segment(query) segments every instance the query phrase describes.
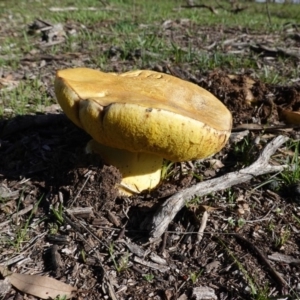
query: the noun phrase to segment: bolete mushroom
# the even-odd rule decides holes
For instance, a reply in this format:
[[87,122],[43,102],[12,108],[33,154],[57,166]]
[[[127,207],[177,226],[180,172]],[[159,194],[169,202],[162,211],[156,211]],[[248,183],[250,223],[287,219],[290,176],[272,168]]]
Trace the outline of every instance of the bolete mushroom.
[[55,82],[55,92],[59,103],[66,115],[78,126],[91,135],[93,139],[87,146],[88,151],[99,153],[106,163],[114,165],[119,169],[123,177],[121,184],[121,189],[130,194],[153,188],[159,183],[163,158],[177,162],[199,159],[207,157],[220,151],[226,143],[229,137],[232,125],[231,113],[217,98],[207,91],[194,84],[166,74],[145,70],[130,71],[122,74],[106,73],[86,68],[76,68],[57,71]]

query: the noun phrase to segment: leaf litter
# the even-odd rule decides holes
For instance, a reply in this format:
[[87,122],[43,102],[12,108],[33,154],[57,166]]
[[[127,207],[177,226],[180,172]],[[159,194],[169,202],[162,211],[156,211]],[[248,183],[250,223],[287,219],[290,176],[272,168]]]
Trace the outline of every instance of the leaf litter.
[[76,288],[49,277],[36,275],[21,274],[8,271],[5,267],[0,265],[0,272],[4,278],[16,288],[20,291],[24,293],[28,294],[44,299],[55,298],[59,296],[64,296],[68,299],[74,296],[74,292],[76,291]]

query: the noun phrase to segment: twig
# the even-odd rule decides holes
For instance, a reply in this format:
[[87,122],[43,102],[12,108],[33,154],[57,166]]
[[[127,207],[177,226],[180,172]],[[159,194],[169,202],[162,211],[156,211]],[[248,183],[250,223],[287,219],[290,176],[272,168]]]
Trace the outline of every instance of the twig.
[[160,252],[161,254],[164,253],[166,246],[166,245],[168,234],[166,231],[163,235],[161,246]]
[[272,266],[268,260],[265,256],[258,248],[258,247],[240,235],[238,234],[230,234],[245,245],[247,249],[251,248],[259,258],[264,265],[266,266],[271,277],[282,287],[286,286],[287,284],[286,282],[281,276]]
[[264,149],[257,160],[250,166],[237,172],[232,172],[218,178],[202,182],[194,186],[180,191],[169,198],[158,210],[155,214],[149,228],[151,230],[150,235],[153,239],[150,240],[155,240],[161,236],[165,231],[170,223],[178,212],[184,207],[187,202],[196,196],[200,197],[207,194],[228,188],[234,185],[248,181],[257,176],[269,173],[278,172],[282,171],[287,165],[273,166],[268,163],[270,158],[282,144],[288,140],[288,137],[278,136],[269,143]]
[[91,175],[89,171],[86,175],[87,178],[86,179],[82,186],[74,198],[70,205],[71,207],[77,199],[87,183],[90,178]]
[[198,232],[197,237],[197,241],[198,243],[201,242],[202,239],[204,234],[203,234],[207,224],[208,216],[208,212],[206,211],[204,211],[202,218],[201,225]]

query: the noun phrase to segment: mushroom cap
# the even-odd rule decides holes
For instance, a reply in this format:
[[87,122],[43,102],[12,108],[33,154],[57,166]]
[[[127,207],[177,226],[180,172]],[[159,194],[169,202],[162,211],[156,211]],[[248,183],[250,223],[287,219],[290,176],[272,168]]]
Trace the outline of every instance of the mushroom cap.
[[230,112],[219,100],[206,90],[194,84],[166,74],[145,70],[132,71],[118,75],[113,73],[106,73],[91,69],[83,68],[77,68],[57,71],[55,82],[55,90],[58,101],[67,116],[77,125],[82,128],[98,142],[105,145],[134,152],[143,152],[155,154],[173,161],[181,161],[204,158],[218,152],[225,144],[229,137],[232,125],[232,117]]

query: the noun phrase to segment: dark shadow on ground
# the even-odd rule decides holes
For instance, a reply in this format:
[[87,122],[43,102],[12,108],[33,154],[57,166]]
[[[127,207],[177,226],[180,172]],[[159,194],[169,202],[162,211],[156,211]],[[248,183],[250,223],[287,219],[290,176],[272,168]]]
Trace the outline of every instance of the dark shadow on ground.
[[68,175],[71,169],[77,166],[86,164],[86,156],[84,152],[85,145],[90,138],[86,133],[74,125],[62,114],[48,114],[46,115],[32,115],[18,116],[7,121],[1,121],[0,126],[1,131],[0,134],[0,177],[10,180],[19,180],[22,178],[29,178],[33,182],[37,182],[45,187],[48,186],[58,186],[70,184],[70,179]]

